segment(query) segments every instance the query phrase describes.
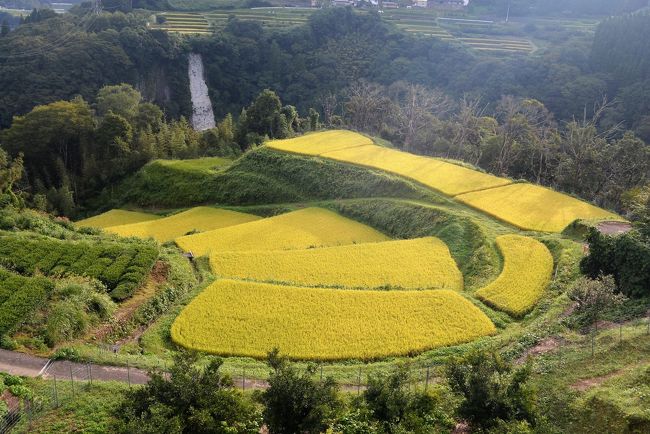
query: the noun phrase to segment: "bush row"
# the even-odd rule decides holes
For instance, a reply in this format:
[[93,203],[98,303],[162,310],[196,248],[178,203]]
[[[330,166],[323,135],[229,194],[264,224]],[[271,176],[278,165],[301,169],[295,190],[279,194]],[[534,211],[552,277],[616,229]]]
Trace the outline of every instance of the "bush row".
[[54,285],[52,281],[46,278],[40,277],[25,277],[0,269],[0,335],[6,334],[22,323],[33,312],[45,302],[54,289]]
[[0,235],[0,264],[21,274],[42,273],[46,275],[79,275],[98,279],[106,285],[113,299],[122,300],[132,295],[150,271],[158,255],[158,251],[153,245],[147,244],[93,243],[64,241],[42,237],[34,237],[11,234]]

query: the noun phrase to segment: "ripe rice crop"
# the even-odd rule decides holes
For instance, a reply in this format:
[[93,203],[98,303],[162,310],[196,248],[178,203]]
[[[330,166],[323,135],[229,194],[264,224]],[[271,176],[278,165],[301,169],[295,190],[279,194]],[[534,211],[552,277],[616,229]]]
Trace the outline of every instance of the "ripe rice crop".
[[196,207],[183,212],[157,220],[118,226],[109,227],[105,230],[125,237],[130,236],[142,238],[153,238],[160,242],[170,241],[195,230],[200,231],[207,231],[236,225],[261,219],[257,216],[228,210],[207,207]]
[[412,179],[424,185],[450,196],[454,196],[466,192],[495,187],[510,184],[510,180],[487,174],[455,164],[432,158],[419,156],[375,145],[361,146],[322,154],[323,157],[345,162],[352,163],[383,170]]
[[188,348],[223,355],[247,356],[261,358],[276,346],[284,355],[297,359],[339,360],[344,359],[373,359],[387,356],[412,354],[433,348],[466,342],[494,333],[496,329],[489,318],[470,302],[456,292],[447,290],[407,291],[379,291],[305,288],[225,280],[219,280],[201,293],[181,313],[172,324],[171,337],[177,343]]
[[195,256],[201,256],[213,251],[280,250],[301,249],[369,242],[386,241],[388,237],[367,226],[341,216],[331,211],[320,208],[308,208],[273,217],[230,227],[177,238],[176,242],[184,251],[192,251]]
[[519,317],[531,310],[541,297],[550,280],[553,269],[553,258],[545,245],[532,238],[515,235],[505,235],[497,238],[496,242],[504,258],[504,266],[501,273],[494,282],[476,292],[476,296],[488,304],[513,316]]
[[316,133],[308,134],[294,138],[269,142],[269,146],[275,149],[290,152],[311,155],[319,155],[323,153],[358,146],[373,144],[372,140],[365,136],[351,131],[343,130],[332,130]]
[[463,278],[446,245],[438,238],[428,237],[427,238],[370,243],[314,249],[259,252],[216,252],[211,255],[210,262],[214,273],[222,278],[274,282],[281,282],[295,285],[374,289],[379,288],[424,289],[443,289],[463,290]]
[[438,159],[420,156],[372,144],[371,140],[354,132],[346,131],[328,131],[321,133],[311,134],[288,140],[272,141],[266,145],[274,149],[311,155],[317,155],[335,160],[383,170],[412,179],[429,187],[451,196],[466,192],[509,184],[510,180],[487,174]]
[[571,223],[577,219],[601,219],[622,220],[617,215],[567,195],[536,185],[524,183],[518,183],[503,187],[459,195],[457,199],[471,206],[520,228],[528,230],[555,232],[561,232]]
[[137,212],[118,209],[113,209],[105,213],[82,220],[75,223],[76,227],[85,227],[104,228],[112,226],[135,223],[154,220],[161,218],[160,216],[141,212]]

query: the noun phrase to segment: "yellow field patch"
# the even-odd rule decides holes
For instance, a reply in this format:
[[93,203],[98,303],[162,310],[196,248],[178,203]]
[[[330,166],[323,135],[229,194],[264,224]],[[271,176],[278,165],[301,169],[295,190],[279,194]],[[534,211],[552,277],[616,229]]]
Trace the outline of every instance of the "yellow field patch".
[[310,155],[319,155],[326,152],[358,146],[373,144],[372,140],[360,134],[351,131],[343,130],[330,130],[322,132],[309,134],[290,139],[280,140],[275,140],[268,143],[269,147],[284,151]]
[[125,225],[115,226],[106,228],[106,231],[125,237],[130,236],[144,238],[153,238],[160,242],[170,241],[193,231],[208,231],[262,219],[257,216],[233,211],[208,207],[196,207],[189,210],[167,217],[153,221],[149,221]]
[[602,219],[621,220],[621,217],[602,209],[564,194],[536,185],[524,183],[518,183],[498,188],[464,194],[457,197],[458,200],[520,228],[528,230],[555,232],[560,232],[576,219]]
[[494,187],[509,184],[510,180],[487,174],[438,159],[420,156],[380,146],[374,145],[370,139],[357,133],[341,130],[334,130],[302,136],[295,139],[270,141],[266,144],[271,148],[286,151],[311,155],[317,155],[343,162],[379,169],[409,178],[445,194],[453,196],[465,192]]
[[104,228],[112,226],[135,223],[160,219],[161,217],[157,215],[140,212],[129,211],[118,209],[113,209],[105,213],[75,222],[76,227],[85,227]]
[[230,227],[177,238],[176,242],[184,251],[192,251],[194,255],[201,256],[210,252],[229,251],[272,250],[280,250],[301,249],[370,242],[387,241],[388,237],[370,227],[346,218],[326,209],[318,208],[307,208],[274,217]]
[[217,276],[225,278],[290,284],[304,286],[316,286],[371,289],[379,288],[426,289],[443,289],[463,290],[463,278],[446,245],[438,238],[428,237],[419,239],[392,241],[313,249],[259,252],[214,252],[209,259],[214,272]]
[[506,185],[512,182],[507,179],[501,178],[437,159],[419,156],[375,145],[368,145],[321,154],[323,157],[345,162],[352,163],[383,170],[412,179],[424,185],[439,191],[447,195],[453,196],[466,192]]
[[419,291],[378,291],[304,288],[225,280],[220,280],[206,289],[185,308],[172,324],[171,333],[173,341],[187,348],[223,355],[247,356],[261,358],[275,347],[289,357],[300,359],[334,360],[355,358],[368,359],[419,352],[437,347],[458,344],[494,333],[496,329],[489,318],[470,302],[455,292],[447,290]]
[[541,297],[550,280],[554,265],[552,256],[546,246],[540,242],[532,238],[515,235],[505,235],[497,238],[497,245],[501,251],[504,258],[504,266],[501,273],[494,282],[476,292],[477,297],[493,307],[506,312],[516,317],[521,316],[531,310]]

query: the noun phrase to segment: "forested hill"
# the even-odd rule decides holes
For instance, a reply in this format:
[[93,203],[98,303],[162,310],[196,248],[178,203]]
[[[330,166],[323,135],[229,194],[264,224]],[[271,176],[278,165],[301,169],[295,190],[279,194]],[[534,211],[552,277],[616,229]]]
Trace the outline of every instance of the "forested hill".
[[645,13],[611,18],[602,22],[596,33],[592,51],[592,61],[596,69],[609,77],[611,85],[615,86],[614,92],[620,95],[625,111],[624,116],[632,121],[632,126],[639,128],[650,129],[649,121],[650,109],[650,43],[650,12]]
[[332,8],[315,13],[305,25],[284,30],[267,29],[255,22],[230,19],[225,29],[207,37],[187,38],[146,29],[147,12],[102,14],[95,16],[69,14],[49,18],[35,17],[0,40],[0,126],[7,127],[14,115],[26,113],[35,105],[73,97],[78,94],[89,100],[103,84],[130,83],[141,91],[144,97],[162,106],[169,117],[189,116],[190,108],[187,74],[187,52],[194,51],[203,55],[210,93],[217,117],[238,112],[266,87],[275,90],[286,103],[294,105],[302,112],[311,107],[322,108],[323,98],[333,94],[342,99],[351,85],[361,80],[387,86],[403,81],[438,89],[457,100],[466,95],[479,99],[491,112],[503,95],[540,100],[560,122],[589,115],[595,104],[605,96],[619,103],[609,108],[603,118],[610,126],[622,123],[625,128],[632,128],[646,140],[650,139],[646,119],[650,112],[643,94],[649,87],[644,81],[649,72],[640,59],[647,57],[646,38],[634,29],[650,29],[650,17],[643,15],[607,20],[597,31],[596,42],[581,36],[558,41],[529,56],[485,56],[459,45],[437,39],[417,37],[398,30],[375,13],[361,14],[347,8]]
[[574,16],[582,16],[586,15],[605,16],[634,12],[648,5],[647,0],[472,0],[471,7],[476,11],[481,11],[499,14],[505,14],[509,7],[511,16],[528,16],[539,15],[546,16],[551,15]]
[[126,82],[135,85],[142,91],[146,98],[164,106],[168,115],[175,117],[190,111],[186,57],[181,41],[165,33],[147,31],[145,14],[104,13],[98,16],[88,14],[78,15],[32,14],[24,24],[0,39],[0,127],[8,127],[14,115],[27,113],[35,106],[80,95],[90,100],[103,85]]

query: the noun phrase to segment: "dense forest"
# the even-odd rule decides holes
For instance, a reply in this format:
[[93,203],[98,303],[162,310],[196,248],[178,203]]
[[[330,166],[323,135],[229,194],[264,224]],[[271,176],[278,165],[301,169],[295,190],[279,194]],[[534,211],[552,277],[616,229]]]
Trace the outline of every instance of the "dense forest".
[[[78,14],[35,19],[0,39],[0,87],[7,90],[0,99],[0,125],[8,127],[14,115],[27,113],[34,105],[81,95],[88,100],[105,83],[130,83],[143,93],[145,98],[159,104],[169,116],[189,115],[186,69],[186,56],[189,51],[203,53],[213,104],[218,116],[238,112],[265,88],[273,89],[287,102],[303,110],[317,106],[320,99],[331,93],[341,94],[353,83],[361,79],[387,86],[400,80],[441,90],[455,99],[468,95],[479,99],[493,112],[502,95],[538,99],[561,121],[593,115],[593,106],[605,96],[617,103],[611,105],[602,120],[610,126],[621,122],[647,140],[648,98],[643,98],[648,67],[641,62],[644,40],[640,32],[649,29],[650,16],[646,14],[607,20],[599,27],[593,43],[585,38],[570,38],[533,56],[500,58],[480,56],[460,46],[439,40],[411,36],[382,21],[378,14],[358,14],[346,8],[333,8],[314,15],[306,26],[284,31],[269,30],[254,22],[231,20],[225,30],[210,37],[186,41],[162,32],[147,31],[144,14],[104,13],[97,17],[86,15],[79,9]],[[78,65],[83,65],[83,73],[69,74]]]
[[[0,39],[0,87],[7,90],[0,95],[0,124],[6,129],[0,136],[4,148],[14,156],[24,153],[30,195],[45,195],[48,209],[70,214],[86,200],[154,158],[237,153],[268,137],[286,137],[288,132],[315,129],[321,121],[326,126],[345,126],[380,136],[414,153],[460,159],[499,175],[541,183],[577,195],[620,212],[628,212],[627,197],[646,184],[650,176],[650,123],[647,50],[642,33],[650,29],[650,14],[638,14],[607,19],[598,27],[593,43],[580,37],[528,57],[484,57],[452,43],[408,35],[383,21],[378,13],[360,14],[349,8],[327,9],[313,15],[305,26],[283,31],[268,30],[257,23],[230,18],[225,30],[209,37],[185,39],[158,31],[147,31],[145,13],[87,15],[81,7],[75,13],[61,16],[35,10],[18,29]],[[191,114],[186,65],[188,52],[202,53],[215,114],[224,121],[214,134],[199,136],[182,117]],[[102,90],[103,83],[130,84]]]
[[648,5],[647,0],[472,0],[471,6],[475,11],[490,12],[499,15],[505,15],[509,9],[511,16],[530,16],[539,15],[546,16],[553,15],[576,16],[594,15],[599,16],[606,15],[613,15],[633,12]]

